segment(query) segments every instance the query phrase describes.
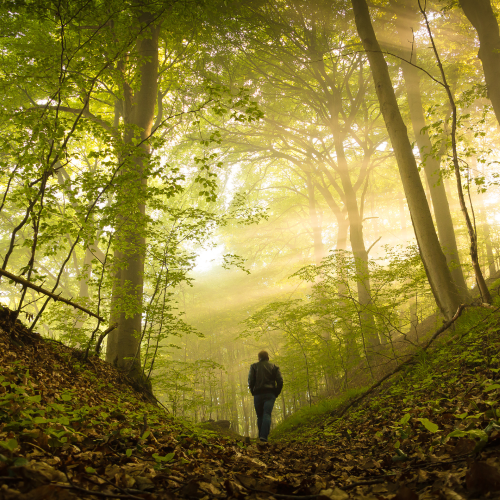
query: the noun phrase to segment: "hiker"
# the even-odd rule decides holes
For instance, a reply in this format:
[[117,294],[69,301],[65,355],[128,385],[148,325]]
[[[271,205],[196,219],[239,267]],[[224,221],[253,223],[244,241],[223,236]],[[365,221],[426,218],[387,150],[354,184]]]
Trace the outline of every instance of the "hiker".
[[271,424],[271,414],[276,399],[281,392],[283,385],[283,379],[278,366],[269,362],[269,354],[265,351],[260,351],[258,355],[259,362],[251,365],[248,380],[249,389],[254,398],[254,404],[257,416],[257,422],[259,434],[259,441],[263,442],[267,442]]

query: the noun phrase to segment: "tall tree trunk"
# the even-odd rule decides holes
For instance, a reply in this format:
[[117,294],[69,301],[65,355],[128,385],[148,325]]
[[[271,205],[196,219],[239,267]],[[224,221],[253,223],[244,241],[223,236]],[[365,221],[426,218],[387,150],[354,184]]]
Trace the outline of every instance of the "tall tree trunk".
[[[462,302],[468,302],[470,297],[464,277],[459,255],[451,213],[440,169],[440,156],[432,155],[432,144],[428,132],[424,128],[426,124],[420,90],[420,71],[416,66],[402,61],[402,67],[411,119],[413,129],[419,150],[430,192],[440,242],[453,278],[460,291]],[[404,59],[416,65],[416,48],[412,28],[417,31],[419,27],[417,13],[405,3],[405,7],[397,5],[394,0],[391,2],[397,7],[398,17],[396,25],[402,49]]]
[[451,319],[459,306],[461,294],[453,280],[451,273],[447,265],[446,258],[440,246],[429,208],[405,125],[401,115],[386,63],[373,29],[366,0],[351,0],[353,7],[357,30],[369,60],[379,102],[395,155],[412,219],[416,237],[430,284],[437,303],[446,319]]
[[337,237],[336,250],[345,250],[347,245],[347,239],[349,227],[349,223],[345,216],[344,212],[340,208],[335,201],[330,191],[324,186],[319,183],[315,183],[315,185],[318,189],[327,203],[337,220]]
[[308,195],[310,224],[311,224],[313,235],[314,252],[316,265],[320,265],[321,261],[324,256],[324,246],[322,241],[321,228],[316,208],[314,189],[314,184],[311,173],[307,172],[306,176]]
[[350,240],[354,258],[356,259],[357,287],[359,307],[361,308],[360,315],[361,328],[368,350],[371,351],[380,344],[373,316],[369,309],[372,302],[371,295],[371,289],[368,262],[368,254],[365,247],[363,234],[362,221],[355,191],[350,178],[348,164],[340,132],[340,127],[338,121],[339,111],[338,104],[339,97],[336,98],[337,103],[334,115],[332,119],[334,132],[334,141],[340,177],[345,196],[345,200],[349,222]]
[[460,5],[464,13],[477,32],[479,38],[480,46],[478,56],[482,63],[486,83],[488,91],[488,95],[492,103],[497,120],[500,124],[500,35],[498,23],[489,0],[459,0]]
[[128,369],[135,376],[140,377],[140,337],[142,322],[142,304],[144,275],[145,235],[146,226],[145,211],[145,199],[147,179],[146,169],[150,153],[148,139],[151,133],[154,118],[157,92],[158,58],[158,28],[152,24],[152,16],[148,13],[142,13],[138,20],[143,29],[144,38],[137,40],[136,52],[138,61],[136,70],[141,87],[133,94],[129,85],[124,79],[124,109],[123,116],[125,128],[123,157],[125,158],[117,200],[121,212],[115,238],[117,249],[115,253],[116,264],[111,313],[113,319],[117,319],[119,327],[108,336],[106,359],[120,367]]

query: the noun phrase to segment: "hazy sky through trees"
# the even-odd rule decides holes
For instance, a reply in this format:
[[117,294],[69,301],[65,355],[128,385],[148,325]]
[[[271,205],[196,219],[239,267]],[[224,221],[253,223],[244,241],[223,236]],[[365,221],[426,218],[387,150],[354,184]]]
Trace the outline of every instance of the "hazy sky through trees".
[[[34,329],[92,354],[99,342],[99,353],[149,387],[177,414],[196,419],[229,419],[243,433],[254,426],[245,375],[258,350],[265,348],[284,373],[286,388],[276,405],[281,419],[307,403],[375,378],[384,359],[396,359],[409,343],[419,342],[422,322],[437,324],[477,294],[478,273],[493,278],[500,267],[497,88],[494,71],[498,42],[498,1],[481,0],[475,12],[465,0],[458,3],[426,2],[423,16],[417,0],[389,0],[367,5],[364,0],[205,2],[107,1],[101,2],[37,0],[23,4],[4,2],[1,19],[0,248],[1,266],[0,301]],[[46,292],[61,295],[79,306],[80,310],[51,300]],[[457,187],[457,172],[464,194],[462,207]]]

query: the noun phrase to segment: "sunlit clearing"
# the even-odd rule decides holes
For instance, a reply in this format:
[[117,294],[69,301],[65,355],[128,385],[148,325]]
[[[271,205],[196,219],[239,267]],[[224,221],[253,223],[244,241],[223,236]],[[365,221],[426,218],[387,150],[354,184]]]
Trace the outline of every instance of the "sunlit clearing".
[[225,249],[224,245],[218,245],[211,248],[203,249],[203,248],[197,251],[198,256],[196,257],[194,270],[197,272],[204,272],[210,270],[213,266],[218,265],[222,262],[222,258]]

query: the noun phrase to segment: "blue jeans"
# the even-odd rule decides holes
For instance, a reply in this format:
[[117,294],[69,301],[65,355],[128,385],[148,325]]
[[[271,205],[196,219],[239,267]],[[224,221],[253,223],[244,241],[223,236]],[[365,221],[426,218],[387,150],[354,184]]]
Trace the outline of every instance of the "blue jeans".
[[257,416],[257,422],[259,434],[259,438],[263,440],[267,441],[270,430],[271,424],[271,415],[276,398],[273,393],[254,394],[254,404]]

